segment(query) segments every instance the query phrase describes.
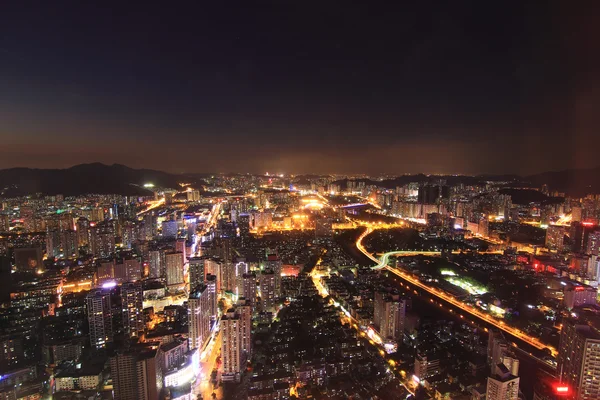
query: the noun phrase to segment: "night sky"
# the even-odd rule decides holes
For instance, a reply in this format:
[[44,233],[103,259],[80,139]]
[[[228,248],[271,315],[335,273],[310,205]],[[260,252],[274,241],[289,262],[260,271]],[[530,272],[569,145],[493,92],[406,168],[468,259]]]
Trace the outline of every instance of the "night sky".
[[530,173],[574,167],[597,167],[600,139],[600,2],[534,1],[493,2],[489,1],[391,2],[326,1],[277,1],[201,1],[191,7],[160,7],[141,2],[122,1],[114,8],[88,2],[16,1],[0,4],[0,168],[20,166],[63,168],[79,163],[99,161],[178,172],[237,172],[352,173]]

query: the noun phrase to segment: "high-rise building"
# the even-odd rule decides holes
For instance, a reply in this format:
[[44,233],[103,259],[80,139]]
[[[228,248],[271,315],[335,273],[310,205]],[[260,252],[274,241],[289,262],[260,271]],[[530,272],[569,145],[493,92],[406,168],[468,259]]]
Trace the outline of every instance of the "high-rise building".
[[93,256],[99,258],[106,258],[112,256],[115,250],[115,235],[113,221],[104,221],[91,228],[91,248]]
[[158,278],[166,278],[166,266],[165,253],[162,249],[160,250],[149,250],[148,254],[149,260],[149,278],[157,279]]
[[170,252],[165,254],[166,274],[166,282],[168,286],[180,285],[184,283],[184,266],[183,262],[182,253],[178,252]]
[[242,247],[246,246],[250,237],[250,216],[247,214],[240,214],[237,218],[237,222],[239,233],[242,243]]
[[564,226],[553,225],[549,225],[546,231],[546,236],[545,245],[548,249],[562,251],[564,248],[564,238],[566,230]]
[[111,375],[113,382],[113,390],[114,400],[159,400],[163,384],[163,373],[161,369],[159,353],[158,349],[149,347],[141,349],[135,348],[128,351],[118,353],[110,358],[110,365]]
[[274,271],[263,271],[259,277],[260,294],[261,302],[261,311],[274,311],[276,304],[276,300],[277,298],[275,293],[276,289],[276,279]]
[[180,252],[182,253],[182,257],[183,263],[184,265],[187,261],[186,250],[186,240],[182,238],[180,238],[176,240],[175,245],[175,250],[176,252]]
[[510,370],[503,364],[498,364],[496,367],[496,371],[494,375],[488,378],[487,383],[486,400],[518,400],[519,396],[519,384],[520,378],[511,374]]
[[279,257],[275,254],[268,255],[265,267],[265,270],[269,270],[273,271],[275,278],[275,297],[279,297],[281,293],[281,276],[283,264]]
[[212,303],[217,300],[211,299],[212,293],[208,285],[201,284],[194,289],[190,294],[188,301],[189,349],[203,349],[210,336],[212,312]]
[[8,214],[4,213],[0,213],[0,233],[4,233],[9,232],[10,228],[10,219]]
[[240,336],[242,356],[243,362],[251,360],[252,350],[252,318],[253,308],[251,303],[242,297],[238,301],[236,307],[236,311],[239,315],[240,327]]
[[557,370],[562,382],[575,389],[576,395],[575,400],[585,400],[600,399],[600,385],[598,377],[600,377],[600,333],[588,325],[581,325],[569,320],[564,320],[561,332],[558,359],[558,365]]
[[143,299],[143,289],[140,283],[126,283],[121,286],[121,295],[123,319],[123,326],[126,334],[131,337],[138,337],[144,330]]
[[88,246],[90,243],[90,223],[88,219],[81,216],[77,221],[76,228],[77,226],[78,245],[79,247]]
[[402,342],[404,330],[404,326],[406,302],[397,295],[390,295],[379,292],[375,292],[374,311],[374,323],[377,328],[382,339],[390,338],[391,339]]
[[187,200],[189,202],[196,202],[200,201],[200,192],[197,190],[190,190],[186,192]]
[[147,213],[144,217],[143,222],[144,228],[144,232],[145,240],[151,240],[156,236],[157,230],[157,217],[151,213]]
[[113,331],[111,306],[110,291],[101,289],[97,289],[89,292],[86,298],[87,312],[89,327],[90,344],[93,349],[103,349],[113,342]]
[[221,321],[222,342],[221,351],[222,363],[223,367],[221,378],[224,381],[234,381],[238,382],[241,380],[242,364],[241,324],[240,317],[232,308],[226,314],[222,316]]
[[248,274],[249,268],[248,263],[244,260],[237,260],[234,265],[234,292],[239,296],[243,296],[244,275]]
[[205,280],[205,257],[193,257],[189,259],[188,272],[189,277],[190,291],[192,291],[199,285],[203,284]]
[[60,231],[56,229],[52,229],[47,231],[46,236],[46,253],[49,258],[60,257],[61,253],[61,238]]
[[315,236],[318,237],[331,237],[333,233],[332,226],[332,219],[327,217],[323,217],[325,218],[318,218],[315,222]]
[[257,278],[255,272],[249,272],[251,273],[244,274],[242,278],[243,278],[243,283],[241,296],[245,297],[246,301],[250,302],[252,305],[256,305],[257,291],[257,282],[256,284]]
[[178,229],[177,221],[173,220],[162,221],[162,237],[165,238],[175,239],[177,237]]
[[600,256],[600,230],[596,230],[591,232],[590,232],[587,239],[586,250],[586,254],[597,256],[597,257]]
[[131,221],[124,221],[122,225],[122,244],[123,248],[128,249],[132,249],[133,245],[137,239],[136,234],[136,225]]
[[77,232],[73,230],[64,230],[61,234],[61,244],[62,252],[65,258],[74,258],[78,257],[79,252],[78,239]]
[[208,287],[210,304],[211,324],[217,323],[216,322],[218,311],[218,305],[217,296],[218,292],[217,287],[217,277],[214,275],[207,275],[205,284]]

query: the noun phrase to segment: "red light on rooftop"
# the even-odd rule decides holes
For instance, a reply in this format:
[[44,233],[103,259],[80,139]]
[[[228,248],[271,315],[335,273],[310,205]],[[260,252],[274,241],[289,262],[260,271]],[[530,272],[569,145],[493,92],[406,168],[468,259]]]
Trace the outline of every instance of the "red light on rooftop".
[[555,394],[563,396],[566,396],[570,394],[570,387],[563,384],[557,384],[554,386],[554,390]]
[[582,222],[582,225],[585,226],[593,226],[594,224],[593,222],[585,221],[587,222]]
[[584,287],[580,286],[576,286],[578,287],[575,287],[575,291],[583,291],[585,290]]

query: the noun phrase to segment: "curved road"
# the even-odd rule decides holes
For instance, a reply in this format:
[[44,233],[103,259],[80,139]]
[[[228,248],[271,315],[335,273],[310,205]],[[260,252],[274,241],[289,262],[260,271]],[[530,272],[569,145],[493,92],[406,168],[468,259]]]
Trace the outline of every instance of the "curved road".
[[375,230],[369,227],[356,241],[356,248],[377,264],[373,269],[385,269],[393,273],[407,282],[452,305],[459,309],[523,341],[541,350],[546,349],[550,350],[554,357],[558,354],[557,350],[553,347],[543,343],[537,338],[528,335],[519,329],[510,326],[486,313],[459,300],[443,291],[420,282],[418,278],[412,275],[391,267],[388,264],[389,257],[395,255],[400,255],[408,253],[414,254],[415,252],[398,251],[386,253],[379,259],[365,249],[362,242],[365,237]]

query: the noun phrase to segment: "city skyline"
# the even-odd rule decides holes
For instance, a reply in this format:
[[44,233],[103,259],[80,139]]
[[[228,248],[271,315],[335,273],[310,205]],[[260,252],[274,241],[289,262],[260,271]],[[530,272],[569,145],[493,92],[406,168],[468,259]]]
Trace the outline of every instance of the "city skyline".
[[388,5],[388,9],[329,2],[325,5],[197,5],[187,9],[166,9],[149,5],[142,10],[124,3],[116,11],[84,4],[60,9],[46,4],[30,10],[16,3],[3,8],[3,38],[0,42],[0,108],[2,145],[0,168],[23,167],[63,168],[90,160],[180,172],[196,172],[200,170],[353,173],[518,173],[524,175],[545,171],[596,166],[598,118],[592,105],[598,102],[598,45],[590,39],[597,36],[598,5],[582,8],[561,2],[549,2],[544,8],[520,4],[497,6],[475,2],[447,5]]

